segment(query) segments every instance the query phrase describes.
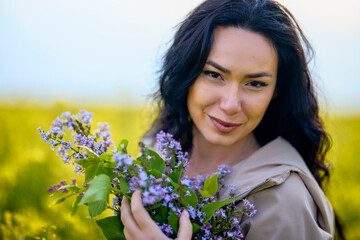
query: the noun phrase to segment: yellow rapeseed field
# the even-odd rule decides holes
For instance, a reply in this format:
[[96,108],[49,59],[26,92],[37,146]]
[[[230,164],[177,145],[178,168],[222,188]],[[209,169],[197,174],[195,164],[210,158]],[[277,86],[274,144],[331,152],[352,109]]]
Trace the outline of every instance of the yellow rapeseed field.
[[[71,201],[56,205],[51,205],[53,200],[46,191],[49,186],[64,180],[70,181],[74,176],[73,166],[64,164],[41,138],[37,129],[40,125],[46,132],[50,128],[51,122],[64,111],[71,111],[74,115],[81,109],[60,104],[49,107],[34,105],[19,106],[21,105],[8,106],[3,104],[0,109],[0,239],[104,239],[101,230],[97,226],[94,220],[89,218],[85,207],[80,207],[79,212],[71,218]],[[360,116],[351,116],[331,115],[325,118],[327,128],[333,139],[333,147],[328,157],[333,162],[334,172],[327,193],[340,217],[345,221],[347,234],[349,239],[360,239],[360,170],[358,149],[360,141]],[[106,122],[111,126],[112,140],[117,144],[122,138],[126,138],[130,141],[129,150],[132,155],[137,155],[137,143],[148,128],[155,114],[148,108],[112,108],[94,107],[88,106],[86,110],[95,114],[93,118],[93,124],[100,122]],[[82,179],[82,175],[75,175],[78,180]],[[111,210],[104,214],[112,214]]]

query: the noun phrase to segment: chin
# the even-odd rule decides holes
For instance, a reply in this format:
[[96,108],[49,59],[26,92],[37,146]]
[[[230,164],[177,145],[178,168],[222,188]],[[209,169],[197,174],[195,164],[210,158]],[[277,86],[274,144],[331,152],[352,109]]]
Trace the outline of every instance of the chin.
[[209,136],[205,136],[205,139],[210,143],[214,145],[223,146],[230,146],[236,143],[236,140],[231,136],[222,135],[218,134],[209,134]]

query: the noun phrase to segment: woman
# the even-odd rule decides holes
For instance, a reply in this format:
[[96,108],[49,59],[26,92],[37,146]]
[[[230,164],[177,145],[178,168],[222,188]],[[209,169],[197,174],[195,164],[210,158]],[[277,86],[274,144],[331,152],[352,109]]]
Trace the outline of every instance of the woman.
[[[241,219],[242,228],[247,239],[332,239],[334,235],[334,213],[321,188],[323,184],[329,176],[328,166],[325,162],[325,155],[330,145],[328,136],[324,130],[318,114],[318,104],[314,94],[311,77],[308,69],[305,49],[310,55],[312,49],[290,12],[274,0],[208,0],[196,8],[181,24],[165,57],[160,80],[160,88],[156,96],[160,105],[160,113],[147,136],[151,138],[161,130],[171,133],[180,141],[184,149],[190,153],[190,165],[186,172],[190,177],[215,172],[219,164],[229,164],[232,168],[232,172],[225,182],[237,185],[238,192],[236,196],[246,198],[256,206],[258,212],[254,217]],[[143,209],[140,198],[140,193],[136,193],[130,210],[128,200],[124,199],[122,206],[122,218],[127,239],[160,239],[165,238]],[[179,239],[191,239],[191,227],[184,212],[180,220]],[[223,191],[221,198],[228,198],[228,192]]]

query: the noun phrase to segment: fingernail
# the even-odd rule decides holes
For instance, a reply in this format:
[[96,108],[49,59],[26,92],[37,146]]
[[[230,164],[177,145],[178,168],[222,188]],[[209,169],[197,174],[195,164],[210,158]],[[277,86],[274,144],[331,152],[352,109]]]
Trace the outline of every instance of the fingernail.
[[185,210],[183,210],[183,215],[188,218],[190,217],[188,212],[185,208]]

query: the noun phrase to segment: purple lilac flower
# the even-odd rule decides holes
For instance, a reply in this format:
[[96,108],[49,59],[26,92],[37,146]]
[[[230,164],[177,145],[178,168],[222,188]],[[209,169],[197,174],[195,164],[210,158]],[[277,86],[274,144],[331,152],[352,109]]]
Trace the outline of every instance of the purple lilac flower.
[[226,175],[230,173],[231,173],[230,166],[226,165],[219,165],[218,167],[218,171],[220,176],[222,175]]
[[[166,133],[162,131],[160,131],[157,135],[157,141],[158,149],[163,155],[165,159],[165,161],[169,162],[166,171],[167,174],[171,173],[172,170],[173,172],[173,168],[177,168],[182,164],[180,163],[184,163],[184,168],[188,167],[188,157],[187,159],[188,154],[187,153],[183,153],[182,150],[180,143],[173,139],[173,135],[169,134],[171,133]],[[177,159],[173,159],[173,154],[175,154]]]
[[139,185],[136,177],[135,176],[131,178],[129,184],[130,190],[134,192],[137,188],[138,190]]
[[82,120],[81,121],[81,122],[89,125],[92,123],[91,117],[95,114],[91,113],[90,113],[85,110],[80,110],[81,112],[81,114],[77,114],[76,117]]
[[196,217],[197,213],[197,209],[196,209],[190,205],[188,205],[187,210],[189,214],[190,218],[194,220]]
[[219,208],[221,209],[216,210],[214,214],[214,217],[217,217],[225,219],[227,216],[227,215],[224,209],[223,208]]
[[132,165],[133,161],[132,157],[130,155],[119,153],[121,152],[118,152],[113,156],[112,161],[116,162],[115,171],[113,172],[120,173],[124,170],[123,168],[124,166],[128,166]]
[[109,125],[106,123],[98,123],[99,129],[97,129],[94,133],[97,137],[101,138],[106,141],[111,135],[109,131],[110,129]]
[[[57,151],[58,155],[62,158],[65,163],[69,163],[71,159],[83,159],[84,157],[80,150],[76,150],[71,147],[78,146],[85,146],[91,149],[99,155],[103,153],[107,152],[108,148],[114,144],[110,139],[111,133],[110,135],[109,129],[110,129],[107,123],[99,124],[100,128],[96,135],[92,136],[90,132],[90,125],[92,121],[91,118],[94,114],[88,112],[84,110],[81,110],[81,113],[75,115],[71,115],[70,112],[65,112],[52,123],[52,127],[49,132],[46,133],[39,128],[40,134],[45,141],[51,145],[51,149],[56,150],[57,147],[62,146]],[[75,142],[70,141],[66,142],[63,138],[66,128],[72,132],[73,132],[72,137],[74,138]],[[71,151],[69,152],[66,155],[66,151]]]
[[[167,207],[174,207],[171,205],[174,200],[174,199],[179,198],[179,195],[172,193],[169,189],[173,190],[167,186],[163,186],[159,184],[155,186],[153,180],[149,185],[148,189],[143,190],[143,202],[145,206],[148,205],[152,205],[159,201],[163,201],[163,205]],[[175,213],[179,211],[176,209],[172,209],[176,212]]]
[[40,128],[42,127],[39,127],[36,129],[40,131],[40,134],[43,139],[46,143],[48,143],[50,135],[50,133],[49,132],[45,132]]
[[157,221],[156,223],[162,231],[167,237],[171,237],[172,233],[173,235],[173,230],[171,226],[167,224],[163,223],[165,224],[159,224]]
[[74,172],[77,174],[83,174],[85,171],[84,170],[80,165],[72,163],[75,165]]
[[191,180],[187,177],[189,176],[183,176],[185,177],[181,180],[181,184],[185,186],[186,187],[190,187],[191,185]]
[[63,118],[67,118],[65,119],[70,120],[71,116],[71,113],[69,112],[66,112],[62,113],[61,117]]
[[159,199],[159,197],[150,193],[149,191],[145,190],[142,194],[142,198],[144,206],[150,205],[154,205]]
[[230,193],[230,197],[234,197],[236,192],[236,186],[233,184],[229,184],[228,187],[229,185]]
[[[52,193],[58,191],[60,187],[67,185],[66,180],[61,180],[59,184],[55,184],[50,186],[51,187],[47,189],[47,191]],[[60,190],[62,191],[60,192],[64,193],[68,193],[68,190],[64,188]],[[73,185],[76,185],[76,181],[77,180],[73,179],[72,180]]]
[[246,210],[245,211],[245,215],[249,216],[250,217],[251,217],[256,214],[257,210],[256,210],[254,205],[250,203],[247,199],[244,199],[243,202],[244,206]]
[[210,223],[208,222],[201,226],[201,229],[203,234],[203,238],[208,239],[210,239],[212,233],[211,231],[212,227]]
[[236,225],[240,224],[239,219],[237,217],[234,217],[230,218],[230,221],[232,225]]
[[51,128],[50,133],[54,135],[55,136],[59,135],[64,134],[59,127],[53,127],[55,128]]
[[118,196],[116,196],[113,198],[113,202],[112,207],[114,210],[114,216],[118,215],[120,211],[119,208],[120,207],[119,204],[119,200]]

